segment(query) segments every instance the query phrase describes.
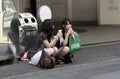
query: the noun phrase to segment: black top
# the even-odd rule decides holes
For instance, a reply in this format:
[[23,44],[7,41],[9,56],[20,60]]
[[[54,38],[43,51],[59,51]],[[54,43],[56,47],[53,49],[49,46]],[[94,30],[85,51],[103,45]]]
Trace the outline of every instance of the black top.
[[[59,39],[56,44],[56,47],[59,48],[63,46],[63,44],[64,43],[60,44],[60,39]],[[65,35],[63,33],[63,39],[65,39]],[[69,46],[69,42],[68,44],[65,46]],[[68,41],[69,41],[69,40],[68,39]]]
[[36,40],[36,42],[33,48],[36,50],[41,50],[45,48],[44,43],[43,45],[43,40],[46,40],[47,39],[47,35],[43,32],[41,32],[38,36]]

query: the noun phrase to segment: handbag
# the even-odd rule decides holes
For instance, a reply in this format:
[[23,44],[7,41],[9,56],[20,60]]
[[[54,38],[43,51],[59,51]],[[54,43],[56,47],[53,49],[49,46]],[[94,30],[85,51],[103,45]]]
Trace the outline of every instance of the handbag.
[[81,49],[80,38],[79,34],[76,32],[74,32],[74,35],[75,39],[73,39],[72,35],[70,35],[68,41],[69,39],[69,48],[70,52],[73,52]]
[[40,59],[37,65],[41,68],[44,69],[50,69],[55,67],[55,61],[54,57],[50,56],[43,50],[42,49],[42,54]]

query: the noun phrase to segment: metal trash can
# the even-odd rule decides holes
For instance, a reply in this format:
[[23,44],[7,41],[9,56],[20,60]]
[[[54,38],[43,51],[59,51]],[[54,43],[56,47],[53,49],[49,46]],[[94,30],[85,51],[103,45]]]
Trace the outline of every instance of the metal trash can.
[[25,51],[26,51],[33,48],[33,47],[35,43],[38,32],[37,25],[38,25],[37,22],[36,18],[31,14],[29,13],[19,13],[19,20],[20,22],[19,31],[20,45],[26,46],[25,47]]

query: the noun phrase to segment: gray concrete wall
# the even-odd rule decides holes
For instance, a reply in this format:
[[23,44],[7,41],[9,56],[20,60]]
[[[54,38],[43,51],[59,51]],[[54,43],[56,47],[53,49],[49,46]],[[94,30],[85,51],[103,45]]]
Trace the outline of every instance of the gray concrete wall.
[[[53,14],[53,18],[57,20],[61,19],[65,17],[70,17],[72,20],[77,21],[92,21],[90,20],[94,21],[97,20],[97,0],[37,0],[37,8],[38,8],[42,5],[48,5],[52,10]],[[20,0],[22,3],[22,1],[24,2],[20,8],[24,8],[23,9],[26,7],[27,9],[29,6],[30,5],[25,3],[25,2],[30,3],[27,1],[31,1],[29,0]],[[22,11],[25,11],[23,10],[19,9]],[[68,2],[71,1],[71,3]]]
[[52,14],[52,18],[57,21],[63,19],[63,18],[68,17],[68,12],[67,8],[68,10],[67,4],[68,6],[67,0],[39,0],[40,2],[39,6],[36,7],[39,7],[43,5],[47,5],[51,8]]
[[73,0],[72,3],[73,3],[72,6],[72,16],[73,20],[74,20],[77,21],[75,20],[79,21],[77,20],[83,21],[96,20],[97,20],[97,0]]
[[99,13],[99,15],[98,20],[100,21],[98,21],[100,25],[120,25],[120,0],[99,0],[98,5],[99,3],[98,7],[99,11],[98,9]]
[[[71,1],[69,0],[48,0],[50,1],[46,0],[40,0],[41,5],[46,4],[51,7],[53,14],[53,18],[57,20],[60,19],[65,18],[63,17],[68,17],[75,21],[92,21],[90,20],[95,21],[97,20],[97,0],[71,0],[72,1],[72,4],[68,2]],[[70,8],[71,10],[72,13],[70,13]]]

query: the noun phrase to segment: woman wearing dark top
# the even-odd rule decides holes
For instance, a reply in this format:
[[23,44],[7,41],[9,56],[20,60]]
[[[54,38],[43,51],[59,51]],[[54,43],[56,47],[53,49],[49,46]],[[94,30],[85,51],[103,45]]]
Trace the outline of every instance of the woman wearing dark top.
[[[69,64],[67,63],[72,63],[72,61],[70,55],[69,48],[68,39],[70,34],[72,34],[73,30],[72,31],[72,26],[71,22],[68,18],[64,18],[66,19],[63,19],[62,24],[62,36],[63,40],[60,39],[60,41],[59,39],[56,45],[57,48],[59,48],[59,52],[62,48],[63,47],[64,47],[62,51],[61,52],[60,56],[63,56],[64,59],[63,60],[64,63]],[[62,41],[62,45],[61,43]]]
[[55,45],[57,41],[61,36],[62,35],[58,32],[56,35],[56,37],[55,35],[53,40],[51,40],[51,39],[53,35],[52,34],[52,33],[54,29],[54,24],[53,20],[49,19],[48,19],[44,20],[44,22],[42,24],[41,31],[37,38],[34,48],[34,49],[39,50],[40,50],[44,49],[47,53],[49,55],[57,55],[58,51],[57,47],[55,47]]

